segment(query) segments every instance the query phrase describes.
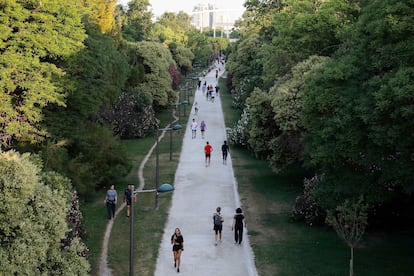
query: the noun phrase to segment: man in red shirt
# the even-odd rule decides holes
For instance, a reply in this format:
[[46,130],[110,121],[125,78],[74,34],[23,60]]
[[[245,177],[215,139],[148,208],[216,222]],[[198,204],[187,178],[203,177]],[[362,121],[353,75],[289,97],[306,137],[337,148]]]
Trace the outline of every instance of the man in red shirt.
[[205,157],[206,167],[210,165],[211,153],[213,150],[212,146],[210,145],[208,141],[207,140],[205,147],[204,146]]

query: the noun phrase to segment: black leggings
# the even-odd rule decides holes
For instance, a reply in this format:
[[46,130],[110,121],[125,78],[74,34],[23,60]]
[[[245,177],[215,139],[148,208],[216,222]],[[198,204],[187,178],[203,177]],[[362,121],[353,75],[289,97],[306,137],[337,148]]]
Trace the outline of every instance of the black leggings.
[[241,244],[243,236],[243,226],[236,226],[234,232],[235,242]]

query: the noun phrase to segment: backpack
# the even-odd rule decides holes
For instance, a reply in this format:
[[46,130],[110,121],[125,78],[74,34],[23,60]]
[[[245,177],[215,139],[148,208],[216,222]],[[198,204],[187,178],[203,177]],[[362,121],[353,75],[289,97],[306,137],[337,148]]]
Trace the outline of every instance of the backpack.
[[222,225],[222,222],[223,220],[221,215],[217,213],[215,213],[214,216],[214,224],[217,225]]

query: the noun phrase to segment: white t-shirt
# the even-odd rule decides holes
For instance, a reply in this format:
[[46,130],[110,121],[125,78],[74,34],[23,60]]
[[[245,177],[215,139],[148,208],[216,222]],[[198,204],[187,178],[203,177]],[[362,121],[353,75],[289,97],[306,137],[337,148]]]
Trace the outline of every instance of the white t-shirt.
[[193,121],[191,124],[191,128],[194,132],[196,130],[197,126],[197,122]]

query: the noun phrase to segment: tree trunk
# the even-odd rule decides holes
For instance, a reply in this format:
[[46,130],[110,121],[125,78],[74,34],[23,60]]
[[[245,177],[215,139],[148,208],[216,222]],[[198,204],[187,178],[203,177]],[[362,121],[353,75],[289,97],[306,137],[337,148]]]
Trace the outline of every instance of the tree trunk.
[[353,270],[353,247],[349,248],[351,249],[351,257],[349,265],[350,271],[350,276],[353,276],[354,275]]

